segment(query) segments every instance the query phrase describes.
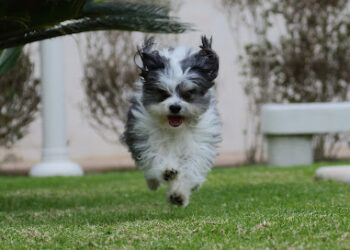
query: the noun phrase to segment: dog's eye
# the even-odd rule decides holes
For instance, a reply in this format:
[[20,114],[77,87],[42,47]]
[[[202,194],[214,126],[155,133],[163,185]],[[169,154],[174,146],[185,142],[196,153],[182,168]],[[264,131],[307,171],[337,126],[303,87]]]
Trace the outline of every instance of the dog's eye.
[[171,96],[170,93],[165,90],[161,89],[156,89],[156,93],[158,97],[159,96],[160,101],[163,101]]
[[189,89],[191,90],[182,91],[181,93],[181,97],[186,101],[190,101],[192,99],[193,95],[195,95],[197,93],[196,89]]
[[196,93],[196,89],[191,89],[187,91],[186,92],[190,95],[192,95]]

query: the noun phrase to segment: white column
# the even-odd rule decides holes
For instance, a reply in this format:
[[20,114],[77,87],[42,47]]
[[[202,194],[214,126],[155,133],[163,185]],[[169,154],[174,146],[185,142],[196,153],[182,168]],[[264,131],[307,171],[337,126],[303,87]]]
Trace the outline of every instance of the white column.
[[65,132],[65,118],[64,67],[64,55],[63,42],[62,38],[54,38],[56,39],[45,40],[40,43],[41,64],[41,77],[42,99],[42,117],[43,123],[42,138],[42,158],[41,162],[33,167],[30,172],[30,176],[54,176],[59,175],[68,176],[77,175],[79,176],[83,174],[81,167],[69,160],[67,149],[67,142]]

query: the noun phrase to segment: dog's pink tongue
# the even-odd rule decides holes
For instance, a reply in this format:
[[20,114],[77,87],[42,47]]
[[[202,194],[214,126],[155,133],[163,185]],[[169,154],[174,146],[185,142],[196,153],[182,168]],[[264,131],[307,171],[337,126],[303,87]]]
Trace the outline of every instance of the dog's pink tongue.
[[183,117],[179,116],[168,116],[168,119],[169,125],[173,127],[177,127],[181,125],[183,121]]

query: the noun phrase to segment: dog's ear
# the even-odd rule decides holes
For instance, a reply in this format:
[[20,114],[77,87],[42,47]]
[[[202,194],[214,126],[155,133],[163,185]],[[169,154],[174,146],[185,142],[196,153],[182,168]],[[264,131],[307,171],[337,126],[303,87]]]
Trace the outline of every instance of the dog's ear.
[[147,73],[151,70],[155,70],[164,68],[165,66],[163,58],[160,56],[158,51],[157,50],[153,50],[154,42],[154,38],[153,36],[148,39],[145,39],[144,43],[141,48],[138,48],[137,54],[140,58],[142,62],[142,65],[139,65],[135,62],[137,66],[141,69],[141,75],[142,77],[146,77]]
[[212,38],[209,39],[205,36],[200,37],[202,41],[202,45],[200,45],[200,51],[193,55],[192,61],[191,70],[202,76],[207,82],[207,87],[209,88],[213,86],[214,85],[213,81],[214,81],[218,74],[219,64],[219,59],[217,55],[213,49],[212,51]]

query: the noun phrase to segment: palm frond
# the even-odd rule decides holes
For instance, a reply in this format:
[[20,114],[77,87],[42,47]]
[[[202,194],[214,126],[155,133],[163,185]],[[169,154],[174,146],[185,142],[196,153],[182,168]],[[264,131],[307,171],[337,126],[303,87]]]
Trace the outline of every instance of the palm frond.
[[[4,15],[0,16],[0,43],[2,48],[24,44],[33,41],[37,41],[36,38],[41,38],[45,39],[61,35],[76,33],[92,30],[111,29],[120,29],[132,31],[154,32],[161,33],[179,33],[183,32],[191,26],[184,24],[169,16],[169,7],[154,4],[122,1],[104,2],[99,2],[83,0],[34,0],[30,1],[22,0],[0,0],[0,13],[9,12]],[[18,4],[22,3],[17,11],[14,10],[13,1]],[[77,20],[71,24],[61,24],[67,20]],[[23,42],[19,42],[22,38]]]
[[155,33],[181,33],[192,28],[189,24],[179,23],[175,21],[164,19],[155,20],[152,18],[145,18],[125,16],[105,16],[107,17],[95,18],[84,18],[80,20],[76,20],[65,24],[59,25],[49,29],[38,30],[24,34],[20,34],[3,40],[0,39],[0,49],[22,45],[36,41],[61,36],[78,33],[89,31],[106,30],[114,30],[137,31]]
[[170,10],[169,6],[161,6],[148,3],[139,3],[137,4],[123,1],[119,2],[100,2],[88,1],[84,6],[82,10],[83,16],[95,17],[105,15],[132,15],[141,17],[146,16],[150,14],[155,18],[169,18],[169,14]]
[[[169,7],[150,3],[130,2],[124,0],[110,2],[86,0],[0,0],[0,50],[12,47],[21,46],[27,43],[60,36],[89,31],[104,30],[117,30],[136,31],[158,33],[181,33],[192,28],[189,24],[179,22],[176,18],[169,16],[170,11]],[[13,58],[17,57],[9,57],[8,63],[13,62]],[[16,55],[16,49],[10,51]]]
[[81,11],[87,0],[33,0],[29,1],[25,0],[0,0],[0,39],[1,39],[25,32],[29,32],[33,30],[45,28],[58,24],[61,22],[79,17],[81,15]]

